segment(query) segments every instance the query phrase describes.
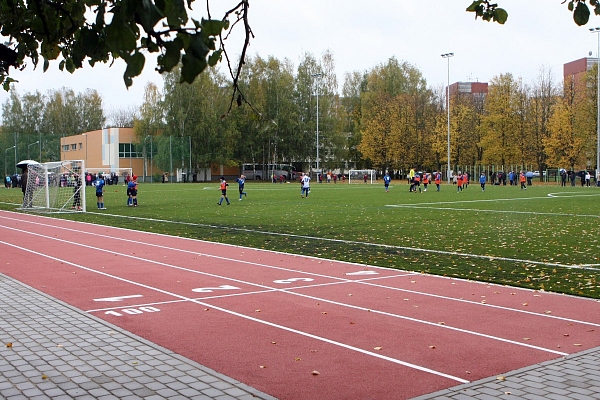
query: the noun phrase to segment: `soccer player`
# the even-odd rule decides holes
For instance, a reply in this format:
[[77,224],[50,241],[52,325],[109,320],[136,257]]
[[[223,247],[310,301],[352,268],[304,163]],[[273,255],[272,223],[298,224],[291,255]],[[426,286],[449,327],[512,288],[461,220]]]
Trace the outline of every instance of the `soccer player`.
[[307,173],[302,175],[301,182],[302,187],[301,192],[301,197],[305,197],[307,198],[309,197],[310,187],[310,178]]
[[137,197],[137,192],[138,192],[137,188],[138,184],[136,175],[133,175],[132,177],[127,184],[127,191],[129,196],[128,201],[128,206],[132,206],[136,207],[138,206]]
[[239,201],[243,200],[242,199],[242,195],[247,196],[247,192],[244,192],[245,180],[246,179],[245,175],[241,174],[239,178],[236,179],[237,184],[238,182],[239,188]]
[[440,171],[437,171],[435,174],[434,181],[436,185],[438,193],[440,191],[441,175]]
[[457,193],[462,191],[463,180],[463,176],[461,171],[459,171],[456,177],[457,177]]
[[227,196],[227,187],[229,186],[224,177],[222,177],[221,176],[220,181],[221,198],[218,204],[220,206],[222,203],[223,199],[225,199],[227,203],[227,205],[230,205],[230,203]]
[[423,181],[424,193],[425,191],[426,193],[429,182],[429,176],[427,172],[424,172],[423,175]]
[[527,189],[526,184],[526,176],[524,171],[521,171],[520,174],[520,178],[521,190],[525,189],[525,190]]
[[483,171],[480,176],[479,181],[483,192],[484,190],[485,192],[486,177]]
[[420,185],[421,177],[419,173],[416,173],[413,179],[414,183],[414,192],[416,193],[417,189],[417,187],[420,194],[421,192],[421,187]]
[[387,171],[383,178],[385,189],[386,192],[388,192],[389,188],[390,180],[391,182],[391,177],[390,177],[388,172]]
[[104,203],[103,193],[105,184],[105,182],[102,174],[99,174],[97,179],[94,181],[93,186],[95,186],[96,190],[97,204],[99,210],[106,210]]

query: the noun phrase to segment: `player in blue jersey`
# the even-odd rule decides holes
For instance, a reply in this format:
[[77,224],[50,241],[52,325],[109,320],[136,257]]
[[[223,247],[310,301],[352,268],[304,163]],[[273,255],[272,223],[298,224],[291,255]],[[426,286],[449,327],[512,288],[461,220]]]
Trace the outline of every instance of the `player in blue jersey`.
[[239,188],[239,199],[241,202],[242,198],[242,195],[247,196],[247,192],[244,192],[245,180],[246,179],[245,175],[241,175],[240,177],[236,179],[237,184],[238,182]]
[[391,178],[388,172],[387,171],[383,178],[385,190],[387,193],[389,189],[389,185],[391,181]]
[[483,192],[484,190],[485,192],[486,177],[483,171],[480,176],[479,181]]
[[105,184],[102,174],[99,174],[97,179],[93,182],[93,185],[96,189],[97,205],[99,210],[106,210],[104,203],[103,193]]
[[129,206],[133,206],[137,207],[138,206],[137,199],[137,176],[133,175],[132,179],[127,183],[128,205]]

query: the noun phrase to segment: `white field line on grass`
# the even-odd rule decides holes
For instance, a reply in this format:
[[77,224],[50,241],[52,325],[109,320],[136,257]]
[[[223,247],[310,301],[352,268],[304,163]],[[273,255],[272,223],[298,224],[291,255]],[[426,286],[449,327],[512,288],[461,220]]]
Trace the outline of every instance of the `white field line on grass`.
[[[269,286],[208,273],[140,257],[83,244],[70,242],[62,239],[20,229],[8,227],[1,227],[6,229],[69,244],[103,252],[122,256],[133,259],[174,269],[218,278],[261,288],[298,296],[341,306],[370,312],[432,326],[439,328],[446,329],[520,346],[560,355],[567,355],[567,353],[514,341],[499,337],[459,328],[449,326],[399,315],[338,302],[322,298],[296,293],[287,289],[274,288]],[[31,250],[24,249],[30,252],[53,259],[58,260],[57,258]],[[81,268],[107,276],[113,276],[106,273],[94,270],[81,266]],[[17,248],[19,247],[6,242],[0,241],[0,242]],[[193,300],[190,298],[177,295],[178,297]],[[126,280],[122,278],[114,277],[125,282]],[[272,268],[283,269],[279,267],[269,266]],[[244,262],[247,264],[256,264],[258,263]],[[242,261],[231,259],[227,259],[231,261]],[[79,265],[69,262],[67,262],[71,265]],[[268,266],[264,264],[258,264],[261,266]],[[348,280],[347,284],[354,281]],[[114,238],[118,240],[124,240],[119,238]],[[222,256],[217,258],[224,259]]]
[[[370,356],[381,359],[410,368],[442,377],[462,383],[469,383],[469,381],[455,376],[421,366],[369,351],[353,346],[292,328],[270,322],[246,315],[191,298],[137,282],[92,269],[69,261],[54,257],[2,241],[0,243],[11,247],[73,266],[81,269],[136,286],[161,293],[170,296],[216,310],[241,318],[269,326],[303,336]],[[85,246],[101,251],[102,249]],[[566,353],[561,353],[566,356]]]
[[[554,319],[600,327],[600,324],[551,315],[545,314],[541,314],[529,311],[467,300],[460,298],[456,298],[429,293],[375,284],[368,282],[370,281],[395,278],[399,277],[419,275],[418,273],[410,272],[399,274],[350,280],[345,278],[297,270],[292,268],[287,268],[244,260],[204,253],[161,245],[144,242],[137,240],[127,239],[120,236],[114,236],[96,233],[70,228],[62,227],[31,221],[27,221],[1,216],[0,219],[5,219],[28,223],[34,225],[56,228],[76,233],[89,235],[97,237],[153,247],[171,251],[179,252],[227,261],[266,268],[335,280],[339,283],[358,283],[403,292],[454,301],[462,302],[474,305],[494,308],[546,318]],[[241,283],[248,283],[244,281],[238,281],[232,278],[228,278],[197,271],[199,273],[206,275],[225,279]],[[314,287],[320,285],[305,285],[287,289],[291,290]],[[228,297],[233,295],[221,295],[217,296],[201,297],[202,299]],[[364,265],[337,261],[332,262],[351,265],[355,265],[359,267],[364,267]],[[112,228],[118,230],[133,231],[125,228]],[[222,245],[240,248],[245,247],[230,245]],[[379,267],[374,268],[390,271],[391,270]],[[515,287],[514,290],[528,290]],[[435,276],[440,279],[447,279],[449,278]],[[286,256],[291,256],[287,253],[280,253]],[[267,251],[265,250],[250,249],[258,251]],[[309,256],[303,256],[301,257],[313,258]],[[182,240],[194,240],[184,238]]]
[[[600,264],[596,263],[584,264],[567,264],[523,259],[458,252],[414,247],[355,241],[295,234],[274,232],[228,226],[224,226],[178,221],[142,217],[128,216],[107,213],[87,212],[90,214],[95,214],[135,220],[166,223],[217,229],[224,229],[235,231],[301,239],[355,245],[419,252],[463,257],[468,258],[482,259],[492,261],[497,260],[510,262],[521,263],[551,267],[559,267],[573,269],[583,268],[584,269],[600,271]],[[427,203],[404,205],[386,205],[390,207],[421,208],[427,208],[436,209],[432,207],[419,207],[425,205],[455,204],[459,203],[490,202],[541,199],[546,199],[552,197],[545,196],[541,197],[479,200]],[[547,214],[557,216],[561,215],[571,217],[584,216],[580,214]],[[464,209],[456,209],[454,210],[483,212],[485,210]],[[535,212],[525,212],[505,211],[508,213],[516,213],[535,214]],[[487,210],[485,212],[499,212],[495,210]],[[438,208],[441,210],[448,210],[452,208]],[[595,195],[580,195],[583,196],[597,196]]]

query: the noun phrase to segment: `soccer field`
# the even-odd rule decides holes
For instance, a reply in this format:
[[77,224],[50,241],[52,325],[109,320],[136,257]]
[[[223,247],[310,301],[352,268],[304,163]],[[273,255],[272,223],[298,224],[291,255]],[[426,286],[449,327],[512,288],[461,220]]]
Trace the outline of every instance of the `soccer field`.
[[[564,187],[535,183],[525,191],[516,186],[487,186],[485,193],[474,183],[458,194],[455,186],[443,184],[439,193],[432,184],[427,192],[410,194],[405,181],[393,181],[387,194],[381,184],[313,184],[309,199],[301,198],[299,184],[246,183],[248,196],[239,201],[237,185],[233,182],[227,191],[232,205],[217,205],[221,194],[217,184],[139,184],[139,208],[127,207],[125,186],[107,186],[105,194],[106,211],[96,211],[94,193],[90,187],[87,193],[88,214],[61,214],[65,218],[219,242],[353,262],[567,293],[599,298],[600,288],[596,278],[600,268],[598,235],[600,188]],[[21,199],[21,191],[12,189],[0,191],[0,208],[12,211]]]

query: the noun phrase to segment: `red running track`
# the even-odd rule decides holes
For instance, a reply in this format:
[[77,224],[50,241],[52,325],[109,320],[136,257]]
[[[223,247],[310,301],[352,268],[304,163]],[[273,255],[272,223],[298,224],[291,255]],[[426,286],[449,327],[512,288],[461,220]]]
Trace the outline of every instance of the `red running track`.
[[0,212],[0,272],[5,274],[91,314],[280,399],[406,399],[600,346],[600,303],[593,300],[354,264],[259,250],[9,212]]

